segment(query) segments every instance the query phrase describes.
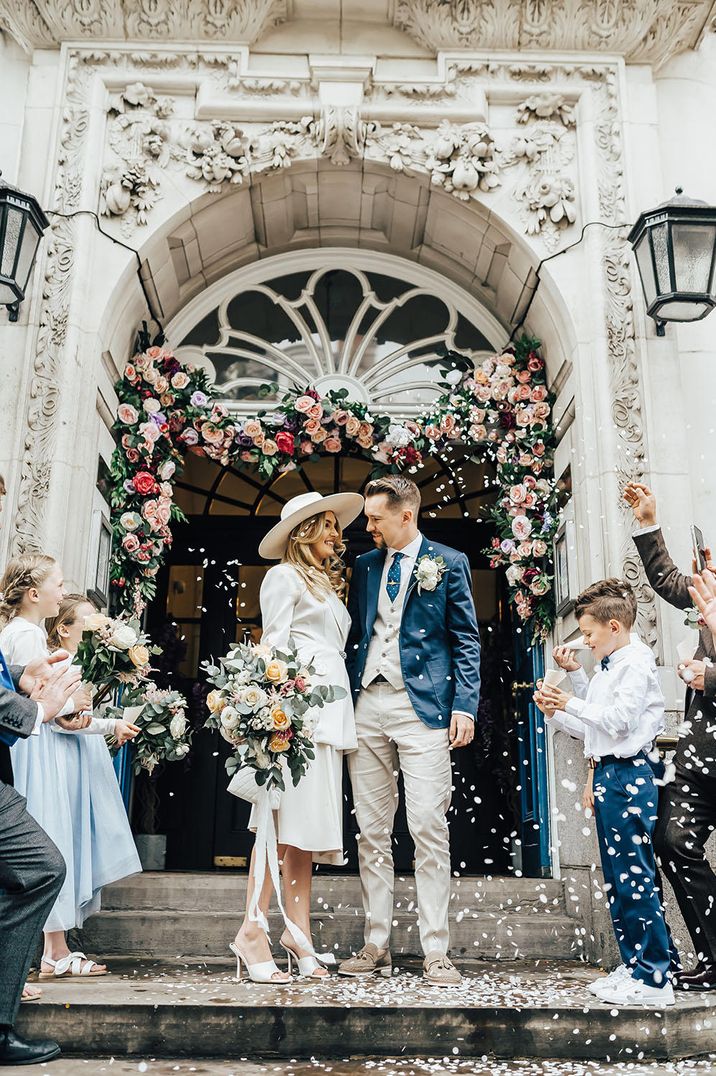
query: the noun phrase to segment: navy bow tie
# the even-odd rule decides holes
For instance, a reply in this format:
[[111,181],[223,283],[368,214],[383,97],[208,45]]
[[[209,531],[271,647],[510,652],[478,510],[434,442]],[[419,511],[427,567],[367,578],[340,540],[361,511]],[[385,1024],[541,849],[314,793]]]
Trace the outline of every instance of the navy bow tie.
[[609,656],[605,656],[601,661],[601,666],[602,670],[607,671],[609,666],[610,659]]

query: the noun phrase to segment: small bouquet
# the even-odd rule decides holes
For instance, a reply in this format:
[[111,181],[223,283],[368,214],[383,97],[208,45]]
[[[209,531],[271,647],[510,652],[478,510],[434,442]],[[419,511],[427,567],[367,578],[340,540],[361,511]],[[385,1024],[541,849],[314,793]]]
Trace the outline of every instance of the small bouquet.
[[293,784],[297,785],[314,757],[313,736],[313,721],[309,711],[345,697],[347,691],[343,687],[311,684],[314,667],[301,661],[290,641],[285,651],[258,644],[238,642],[216,666],[206,662],[203,666],[214,689],[207,695],[209,714],[204,727],[217,730],[235,748],[226,762],[227,773],[233,777],[242,769],[253,770],[245,776],[253,779],[229,789],[244,798],[255,801],[257,797],[252,791],[265,787],[269,791],[285,791],[284,766],[290,772]]
[[98,691],[92,703],[96,705],[120,686],[136,688],[146,679],[150,671],[150,657],[162,652],[160,648],[152,646],[137,620],[113,619],[101,613],[95,613],[85,618],[83,635],[78,647],[74,663],[81,668],[83,681],[94,685]]
[[[174,689],[160,689],[151,682],[142,692],[129,697],[129,719],[141,729],[132,742],[134,747],[133,766],[136,775],[145,770],[151,775],[158,764],[164,761],[172,762],[182,760],[189,753],[193,731],[186,715],[187,703],[183,695]],[[128,716],[123,709],[113,707],[112,716]],[[110,750],[114,756],[119,749],[117,743],[110,741]]]

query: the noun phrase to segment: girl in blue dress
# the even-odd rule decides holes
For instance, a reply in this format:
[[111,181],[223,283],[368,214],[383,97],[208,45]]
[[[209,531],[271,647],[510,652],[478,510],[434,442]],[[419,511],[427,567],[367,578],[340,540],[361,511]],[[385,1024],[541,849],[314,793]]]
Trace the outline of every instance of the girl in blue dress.
[[[17,742],[11,749],[15,788],[27,798],[28,810],[60,849],[68,868],[65,882],[45,926],[40,979],[87,977],[107,974],[106,967],[68,948],[65,934],[100,909],[101,889],[110,883],[142,871],[104,735],[112,734],[122,743],[139,730],[123,721],[91,717],[84,713],[92,702],[87,688],[83,688],[70,700],[72,708],[58,720],[41,725],[39,734]],[[1,583],[0,619],[6,624],[0,632],[0,648],[10,664],[24,664],[60,646],[73,655],[81,638],[85,616],[96,610],[84,595],[65,596],[61,568],[52,558],[32,553],[10,561]],[[52,646],[42,624],[51,617]]]

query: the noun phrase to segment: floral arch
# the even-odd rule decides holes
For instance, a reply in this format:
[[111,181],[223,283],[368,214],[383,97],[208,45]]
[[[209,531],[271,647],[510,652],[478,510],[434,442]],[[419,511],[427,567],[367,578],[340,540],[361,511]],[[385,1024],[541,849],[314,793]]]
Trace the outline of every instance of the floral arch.
[[153,347],[133,357],[116,386],[119,404],[115,426],[118,442],[112,461],[112,500],[114,539],[111,572],[116,603],[124,610],[140,614],[155,592],[155,578],[172,538],[171,523],[183,517],[174,500],[174,487],[187,451],[257,472],[264,479],[326,453],[358,455],[372,463],[375,474],[400,471],[417,472],[429,454],[449,455],[458,445],[495,462],[499,497],[491,510],[498,533],[489,551],[491,567],[506,567],[510,595],[517,613],[536,639],[547,636],[554,619],[552,543],[557,523],[557,496],[552,467],[555,438],[551,417],[553,404],[538,341],[525,336],[501,353],[475,362],[452,351],[440,362],[441,394],[424,414],[406,420],[375,412],[369,405],[350,399],[346,388],[321,392],[310,386],[293,385],[274,408],[249,417],[232,414],[218,399],[204,369],[183,363],[167,348]]

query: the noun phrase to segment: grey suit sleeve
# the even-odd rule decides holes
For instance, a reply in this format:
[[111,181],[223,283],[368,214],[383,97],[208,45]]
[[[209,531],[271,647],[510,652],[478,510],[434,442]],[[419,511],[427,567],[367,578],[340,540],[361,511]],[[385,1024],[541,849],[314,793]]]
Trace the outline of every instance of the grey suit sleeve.
[[666,547],[661,529],[634,534],[633,538],[642,561],[649,582],[655,592],[668,603],[680,609],[692,608],[693,602],[687,589],[693,578],[681,573],[673,561]]
[[19,686],[20,680],[25,668],[25,665],[9,665],[8,668],[15,687],[17,691],[21,691]]
[[23,738],[30,736],[35,726],[38,714],[38,703],[26,697],[20,695],[0,685],[0,728],[16,736]]

